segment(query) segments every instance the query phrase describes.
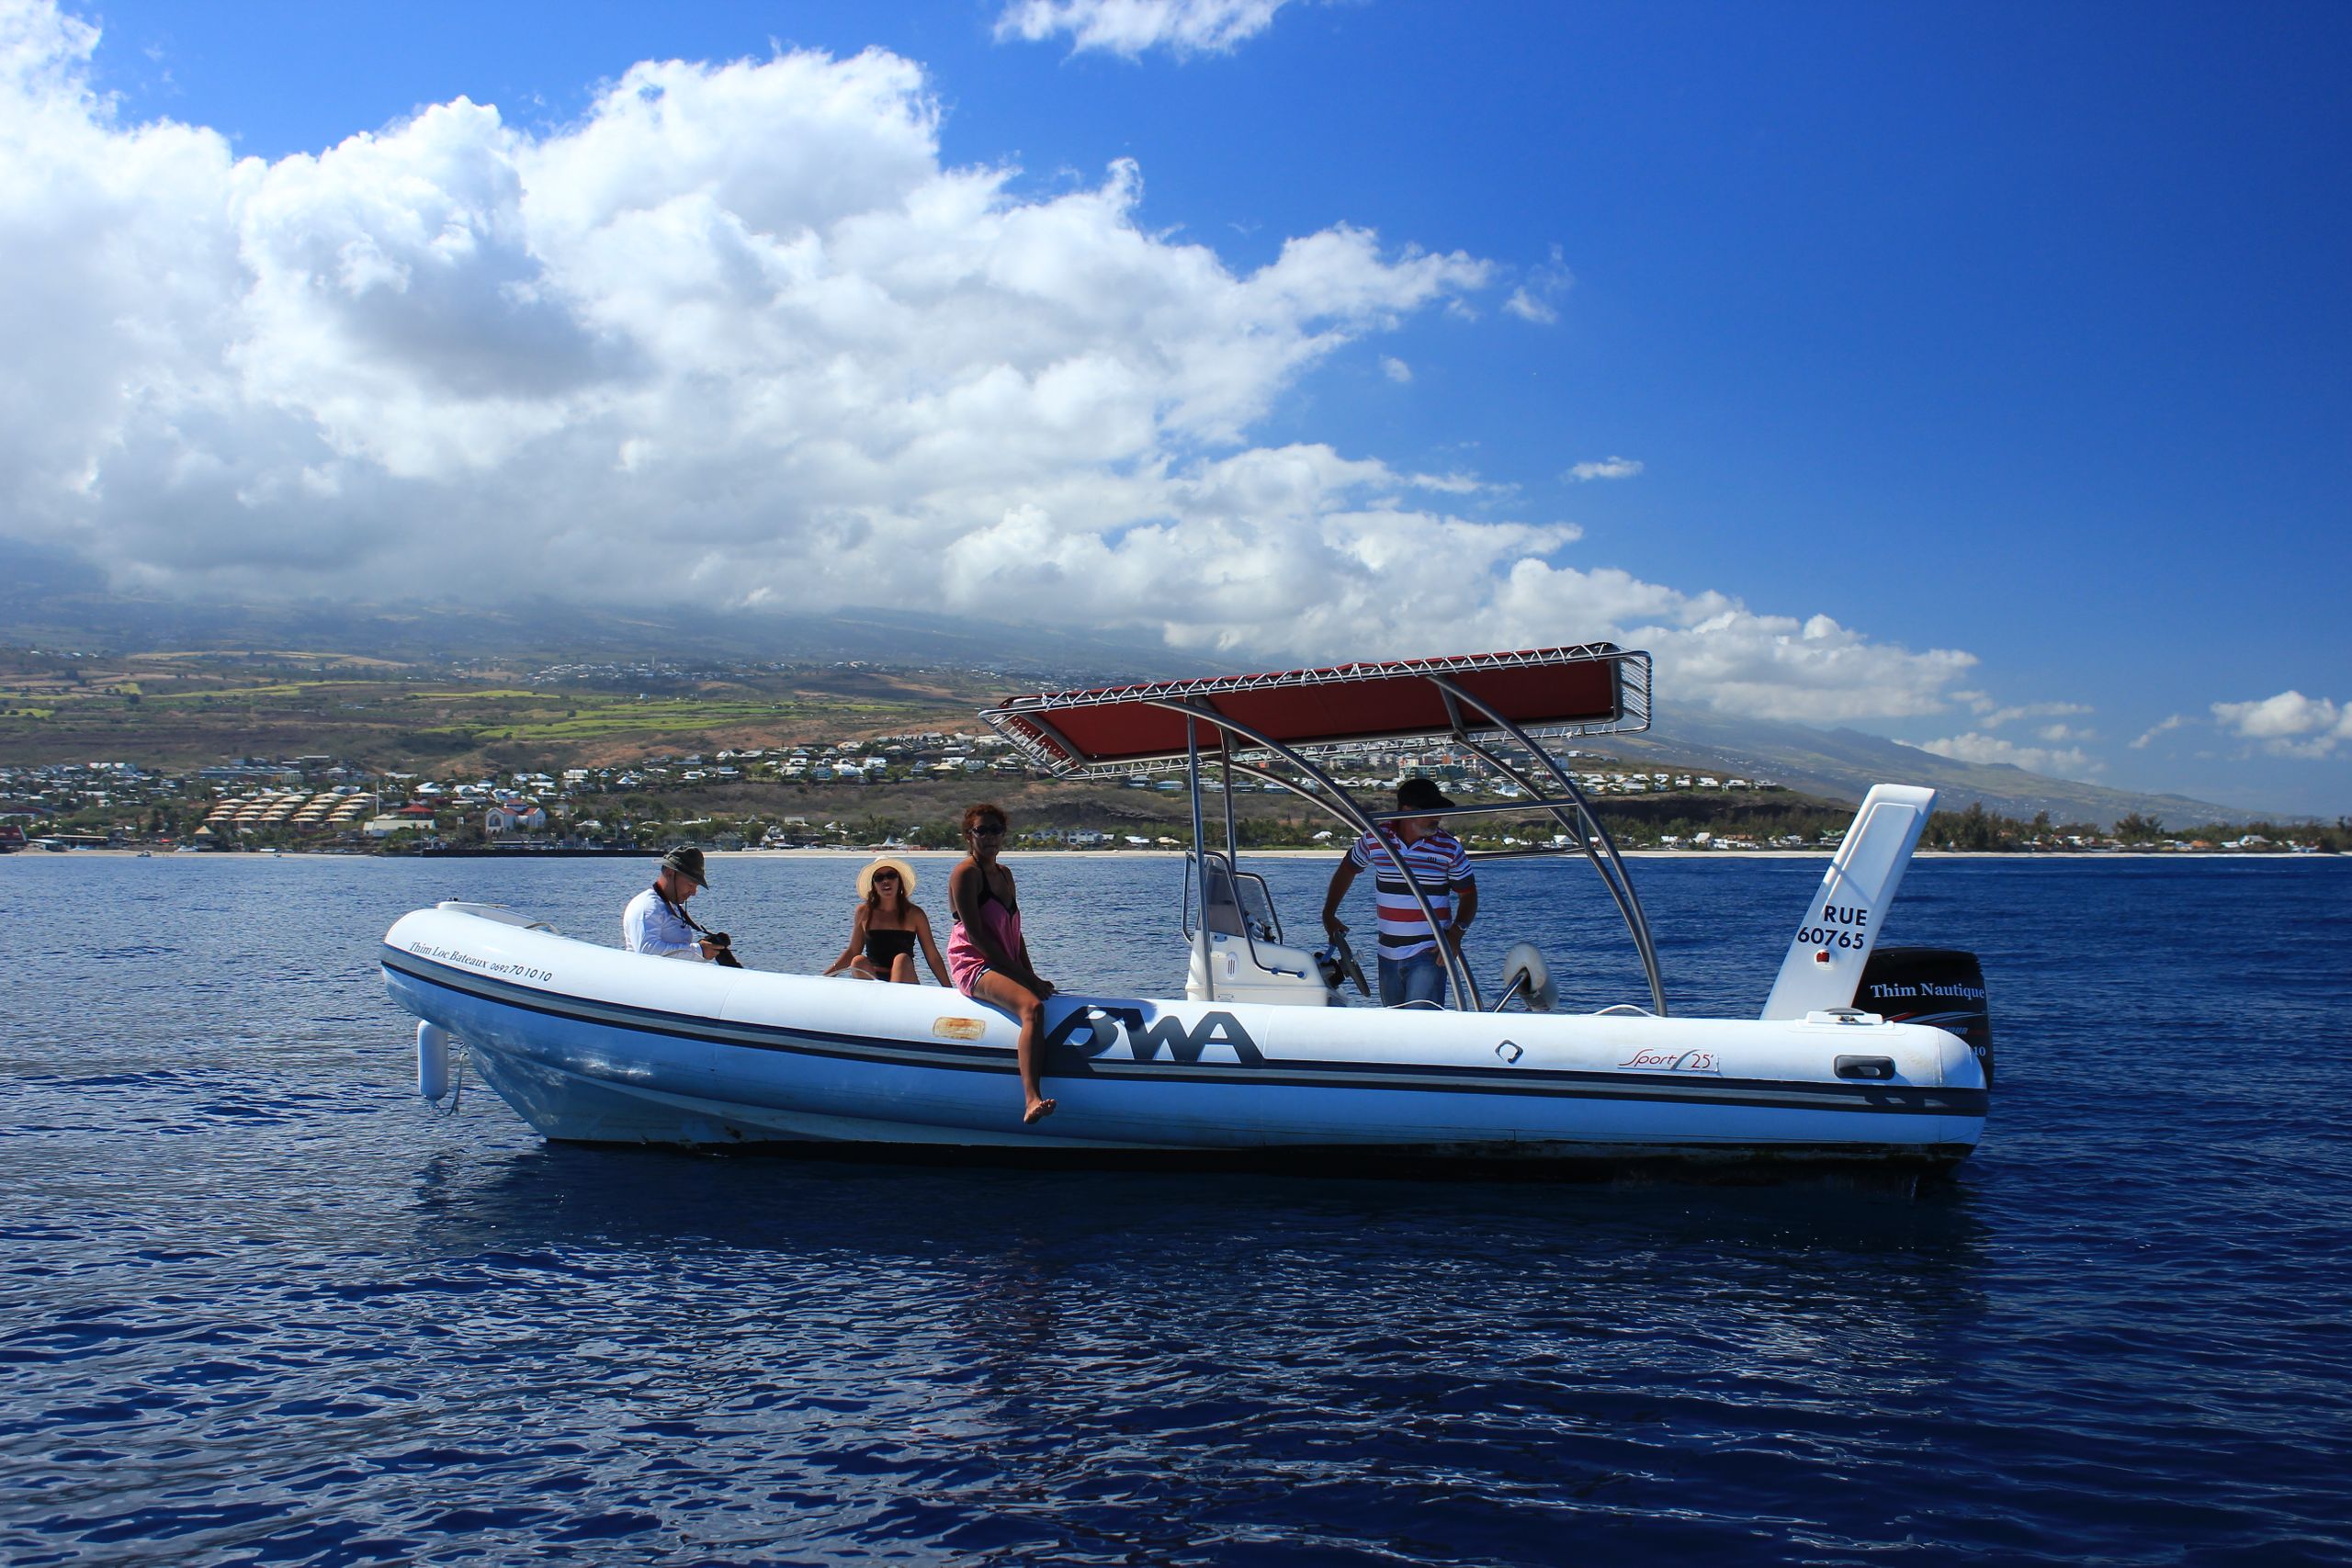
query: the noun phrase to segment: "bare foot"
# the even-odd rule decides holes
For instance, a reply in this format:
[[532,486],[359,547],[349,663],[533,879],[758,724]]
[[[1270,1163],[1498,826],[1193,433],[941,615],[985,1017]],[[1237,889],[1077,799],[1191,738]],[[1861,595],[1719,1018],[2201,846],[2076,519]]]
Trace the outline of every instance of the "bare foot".
[[1057,1101],[1049,1098],[1035,1098],[1029,1100],[1023,1115],[1023,1124],[1033,1124],[1052,1114],[1057,1108]]

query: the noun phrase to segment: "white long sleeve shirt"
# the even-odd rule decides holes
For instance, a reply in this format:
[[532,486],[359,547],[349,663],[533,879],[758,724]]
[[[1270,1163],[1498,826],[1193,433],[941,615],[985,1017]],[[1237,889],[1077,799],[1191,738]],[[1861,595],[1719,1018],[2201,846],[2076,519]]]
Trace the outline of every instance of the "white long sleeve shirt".
[[654,888],[650,887],[638,894],[625,908],[621,920],[623,945],[627,951],[704,962],[699,936],[662,897]]

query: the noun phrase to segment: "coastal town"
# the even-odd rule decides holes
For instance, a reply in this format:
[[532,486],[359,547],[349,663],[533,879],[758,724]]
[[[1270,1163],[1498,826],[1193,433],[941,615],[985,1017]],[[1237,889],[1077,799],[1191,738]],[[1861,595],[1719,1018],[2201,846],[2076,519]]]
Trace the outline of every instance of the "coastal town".
[[[949,847],[956,815],[975,798],[996,798],[1012,812],[1017,846],[1106,852],[1168,849],[1190,840],[1190,801],[1169,772],[1078,782],[1044,776],[970,714],[1003,694],[1106,679],[1057,665],[722,656],[526,658],[453,649],[434,661],[322,651],[94,653],[48,645],[0,651],[0,844],[185,852],[264,852],[359,854],[628,853],[673,843],[745,850],[895,845]],[[1619,846],[1645,852],[1822,853],[1840,842],[1865,780],[1952,766],[1924,752],[1860,760],[1812,749],[1662,736],[1570,738],[1558,753]],[[1923,843],[1930,852],[2285,854],[2352,850],[2352,824],[2265,819],[2191,800],[2089,791],[2005,769],[1943,788]],[[1425,741],[1351,750],[1326,760],[1347,788],[1373,795],[1411,775],[1434,777],[1451,796],[1490,806],[1514,798],[1470,753]],[[1312,802],[1253,780],[1236,780],[1238,831],[1249,847],[1310,849],[1346,829]],[[1531,805],[1528,813],[1464,818],[1457,829],[1477,850],[1521,850],[1564,843],[1563,825]]]
[[[721,851],[874,847],[952,848],[954,814],[965,799],[999,795],[1018,803],[1017,843],[1025,848],[1113,852],[1178,848],[1189,841],[1189,808],[1181,779],[1163,773],[1076,784],[1052,780],[993,734],[927,730],[705,753],[661,753],[626,763],[503,773],[368,770],[327,754],[240,758],[183,772],[120,761],[0,766],[0,851],[101,849],[180,852],[469,853],[630,853],[685,841]],[[1623,848],[1713,852],[1829,852],[1841,840],[1850,806],[1796,795],[1773,781],[1701,773],[1634,771],[1568,750],[1568,765]],[[2015,823],[1973,807],[1938,816],[1929,848],[2036,852],[2300,853],[2341,852],[2343,832],[2315,824],[2168,834],[2157,822],[2130,818],[2109,831],[2081,824]],[[1507,804],[1518,786],[1482,776],[1472,757],[1446,750],[1370,750],[1350,757],[1342,785],[1374,793],[1414,776],[1432,778],[1459,799]],[[1311,848],[1332,840],[1337,824],[1277,785],[1237,779],[1245,840],[1259,848]],[[1532,811],[1526,820],[1485,816],[1464,829],[1474,849],[1571,848],[1550,818]]]

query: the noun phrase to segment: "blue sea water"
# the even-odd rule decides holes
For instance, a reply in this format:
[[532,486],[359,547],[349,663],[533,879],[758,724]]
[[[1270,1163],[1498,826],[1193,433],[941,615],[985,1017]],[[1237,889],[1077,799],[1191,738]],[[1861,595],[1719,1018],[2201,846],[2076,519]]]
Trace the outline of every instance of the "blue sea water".
[[[445,1121],[414,1098],[409,1023],[383,998],[375,943],[399,913],[442,897],[502,900],[605,942],[645,863],[17,856],[0,862],[12,918],[0,1037],[0,1559],[9,1563],[661,1562],[2049,1562],[2284,1564],[2352,1560],[2352,865],[2324,861],[1925,860],[1911,870],[1887,939],[1975,948],[1991,985],[2000,1072],[1985,1143],[1955,1179],[1916,1194],[1828,1180],[1757,1188],[967,1170],[548,1145],[479,1088]],[[1678,1011],[1753,1013],[1821,867],[1817,861],[1664,861],[1636,865]],[[1033,946],[1047,976],[1091,987],[1163,991],[1177,972],[1175,863],[1016,857]],[[1514,937],[1539,940],[1576,1008],[1644,998],[1629,944],[1589,873],[1511,862],[1489,866],[1473,960],[1488,975]],[[816,968],[843,940],[850,862],[722,859],[702,913],[761,967]],[[1290,861],[1270,874],[1294,919],[1312,916],[1325,868]],[[919,859],[934,913],[946,863]]]

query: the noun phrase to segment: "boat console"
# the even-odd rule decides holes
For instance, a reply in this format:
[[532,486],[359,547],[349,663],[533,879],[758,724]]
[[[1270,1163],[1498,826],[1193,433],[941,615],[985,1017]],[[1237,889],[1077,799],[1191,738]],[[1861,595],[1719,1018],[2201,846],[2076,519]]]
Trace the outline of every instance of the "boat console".
[[[1236,873],[1225,854],[1211,852],[1187,860],[1182,930],[1190,953],[1185,995],[1188,1000],[1250,1001],[1277,1005],[1328,1006],[1336,998],[1311,953],[1283,944],[1282,926],[1263,878],[1252,873]],[[1193,877],[1198,868],[1205,867],[1206,895],[1202,897]],[[1200,937],[1197,920],[1204,914],[1208,930],[1205,950]]]

